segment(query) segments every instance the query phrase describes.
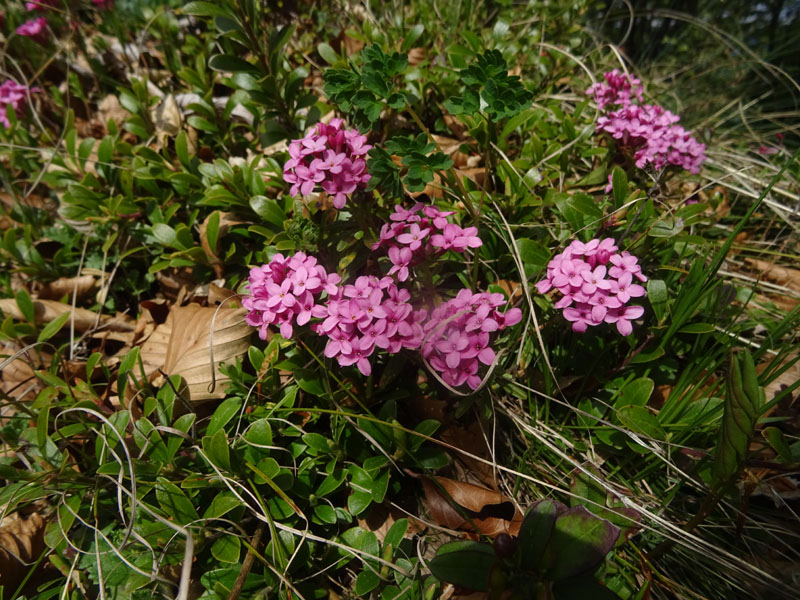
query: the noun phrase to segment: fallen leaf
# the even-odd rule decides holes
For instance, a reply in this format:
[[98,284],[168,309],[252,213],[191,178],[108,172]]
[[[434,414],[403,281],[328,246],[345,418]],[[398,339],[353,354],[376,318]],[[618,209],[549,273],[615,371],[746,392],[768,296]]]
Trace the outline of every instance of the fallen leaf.
[[0,589],[14,590],[27,574],[30,568],[30,564],[36,561],[45,549],[44,534],[45,521],[37,511],[25,516],[21,515],[18,511],[2,518],[0,522]]
[[365,530],[373,532],[381,543],[383,543],[388,532],[396,521],[404,518],[408,519],[408,527],[404,535],[404,539],[411,539],[417,534],[422,532],[426,527],[416,519],[404,513],[396,508],[382,504],[373,504],[367,512],[365,517],[357,519],[359,526]]
[[786,287],[796,292],[800,292],[800,270],[790,268],[777,265],[771,262],[752,258],[745,258],[745,264],[757,271],[763,278],[772,283]]
[[109,120],[113,120],[120,129],[124,122],[130,117],[130,113],[122,107],[117,96],[109,93],[98,105],[97,110],[99,116],[105,125]]
[[504,533],[517,536],[523,516],[511,499],[498,492],[479,486],[442,477],[417,476],[422,483],[424,491],[423,505],[427,508],[431,521],[448,528],[475,532],[491,537]]
[[30,286],[32,295],[39,299],[56,300],[60,300],[66,297],[71,299],[74,293],[79,302],[89,295],[97,285],[97,280],[91,275],[83,275],[78,277],[66,278],[60,278],[54,281],[45,283],[35,280],[32,281]]
[[[81,332],[95,328],[103,328],[108,330],[125,332],[134,330],[135,324],[132,318],[122,314],[114,316],[99,314],[83,308],[73,308],[69,305],[51,300],[33,300],[35,321],[38,324],[45,324],[50,322],[65,313],[71,313],[75,330]],[[15,299],[0,299],[0,310],[6,315],[18,320],[24,320],[24,316],[18,307]]]
[[156,129],[157,142],[159,146],[163,146],[168,138],[174,137],[181,131],[183,124],[183,118],[182,113],[175,98],[172,94],[168,94],[161,102],[151,109],[151,117]]
[[[188,399],[193,402],[225,397],[224,384],[230,380],[219,371],[220,362],[230,364],[247,353],[253,328],[244,321],[245,309],[206,307],[191,303],[184,307],[173,306],[165,322],[155,328],[141,348],[141,356],[147,368],[154,370],[161,369],[167,376],[178,375],[185,380],[188,390]],[[211,351],[212,347],[215,375],[211,369]],[[212,381],[216,382],[214,388],[210,389]]]
[[413,47],[408,52],[408,62],[410,66],[416,66],[422,63],[426,58],[426,52],[425,48],[419,47]]

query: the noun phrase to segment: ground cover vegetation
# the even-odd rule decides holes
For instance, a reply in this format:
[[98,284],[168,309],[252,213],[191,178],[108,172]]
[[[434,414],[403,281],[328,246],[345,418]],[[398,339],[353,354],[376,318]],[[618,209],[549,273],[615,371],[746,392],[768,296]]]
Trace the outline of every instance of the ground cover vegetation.
[[0,13],[0,481],[0,599],[146,598],[604,599],[793,597],[800,572],[798,386],[800,167],[798,161],[795,3],[683,3],[666,9],[655,2],[401,2],[41,0],[7,2]]

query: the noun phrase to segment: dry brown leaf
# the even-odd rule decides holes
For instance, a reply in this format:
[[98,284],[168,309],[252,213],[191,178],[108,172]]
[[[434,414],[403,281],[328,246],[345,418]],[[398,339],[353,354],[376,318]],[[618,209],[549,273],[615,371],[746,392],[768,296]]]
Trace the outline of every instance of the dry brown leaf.
[[29,571],[29,565],[37,560],[45,548],[44,537],[45,521],[38,512],[33,512],[25,517],[16,512],[3,518],[0,522],[0,587],[9,590],[14,590]]
[[121,129],[122,124],[130,117],[130,113],[122,107],[117,96],[109,93],[99,104],[97,108],[98,115],[104,124],[111,118]]
[[446,113],[443,117],[445,123],[455,137],[461,140],[465,140],[468,136],[468,128],[456,117]]
[[51,282],[43,283],[35,280],[31,282],[31,291],[32,295],[39,299],[56,300],[63,299],[65,296],[71,299],[74,292],[78,301],[80,301],[88,296],[93,290],[98,282],[92,275],[83,275],[83,276],[68,278],[61,278]]
[[[63,314],[73,312],[73,319],[75,330],[81,332],[94,328],[96,323],[98,327],[114,331],[126,332],[134,330],[135,324],[132,318],[122,314],[116,316],[100,315],[89,310],[81,308],[72,309],[70,305],[50,300],[33,300],[35,320],[37,324],[46,324]],[[24,316],[18,307],[15,299],[0,299],[0,310],[6,315],[18,320],[24,320]]]
[[[199,306],[195,303],[182,307],[173,307],[166,321],[155,328],[141,349],[141,356],[147,368],[163,370],[166,375],[180,375],[187,383],[189,400],[194,402],[225,397],[224,384],[230,379],[219,373],[219,363],[224,362],[229,364],[246,354],[253,329],[244,320],[245,310]],[[213,342],[214,377],[212,378],[210,349]],[[214,390],[208,390],[213,378],[215,382]]]
[[502,288],[509,300],[512,305],[522,298],[522,286],[519,282],[508,280],[499,280],[494,283]]
[[422,63],[426,58],[426,52],[425,48],[419,47],[413,47],[408,52],[408,62],[410,66],[416,66]]
[[752,258],[745,258],[745,264],[759,272],[763,278],[775,284],[783,286],[798,292],[800,292],[800,270],[779,266],[771,262]]
[[181,110],[175,98],[172,94],[168,94],[161,102],[151,109],[151,117],[155,126],[156,130],[157,145],[160,147],[164,145],[167,138],[175,137],[181,131],[183,124],[183,118]]
[[523,515],[516,507],[511,499],[498,492],[479,486],[442,477],[434,477],[420,476],[424,491],[423,503],[428,510],[430,519],[434,522],[448,528],[472,531],[491,537],[504,533],[511,535],[517,535],[522,522]]

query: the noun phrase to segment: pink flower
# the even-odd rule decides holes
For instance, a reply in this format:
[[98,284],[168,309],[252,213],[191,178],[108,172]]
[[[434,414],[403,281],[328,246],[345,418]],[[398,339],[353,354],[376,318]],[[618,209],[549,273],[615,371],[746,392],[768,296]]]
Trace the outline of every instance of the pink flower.
[[6,111],[6,106],[11,106],[18,118],[22,116],[27,98],[29,94],[40,92],[39,88],[35,87],[29,90],[26,86],[18,84],[12,80],[8,79],[0,87],[0,122],[6,128],[10,127]]
[[436,307],[424,324],[425,336],[422,346],[422,353],[433,370],[440,374],[443,381],[454,388],[466,384],[474,391],[481,383],[482,379],[478,374],[482,365],[489,366],[494,363],[496,356],[490,345],[490,334],[518,323],[521,319],[521,311],[515,307],[504,313],[498,309],[506,303],[503,294],[474,293],[464,288],[451,300]]
[[292,196],[311,194],[318,186],[333,197],[333,204],[338,209],[344,208],[348,196],[358,189],[365,189],[371,177],[366,171],[366,162],[360,157],[373,147],[366,143],[367,138],[356,131],[342,129],[344,123],[339,119],[333,119],[330,124],[319,123],[302,139],[292,140],[289,145],[290,158],[284,165],[284,181],[293,185],[289,191]]
[[[408,267],[420,264],[448,250],[461,253],[465,252],[467,248],[479,248],[482,242],[475,227],[462,228],[455,224],[449,223],[447,219],[453,212],[440,210],[434,206],[418,203],[407,209],[397,204],[394,211],[390,216],[390,221],[382,226],[378,241],[372,245],[372,249],[376,250],[383,246],[388,248],[390,261],[394,264],[388,274],[398,276],[398,281],[405,281],[409,275]],[[401,248],[411,251],[400,253]]]
[[548,264],[546,277],[535,284],[538,291],[544,294],[555,289],[560,297],[554,302],[554,307],[563,311],[564,318],[572,324],[573,331],[584,332],[591,326],[596,326],[602,323],[616,323],[618,331],[626,336],[633,331],[631,321],[643,315],[644,308],[636,306],[624,306],[633,298],[646,295],[645,287],[632,283],[634,276],[643,281],[648,280],[642,273],[637,258],[626,251],[619,252],[612,238],[590,240],[586,243],[575,240],[561,253],[555,256]]
[[43,44],[47,42],[48,38],[48,33],[46,28],[47,24],[45,17],[38,17],[27,21],[16,28],[16,33],[19,35],[30,37],[38,43]]
[[407,244],[410,250],[414,251],[422,246],[422,241],[429,233],[430,229],[421,229],[417,223],[413,223],[407,232],[397,236],[397,241],[403,244]]

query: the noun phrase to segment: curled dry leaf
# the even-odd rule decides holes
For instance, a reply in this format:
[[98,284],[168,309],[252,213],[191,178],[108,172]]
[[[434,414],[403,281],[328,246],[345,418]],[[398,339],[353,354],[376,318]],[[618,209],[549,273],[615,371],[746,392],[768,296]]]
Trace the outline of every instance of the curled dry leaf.
[[502,533],[517,535],[524,517],[510,498],[498,492],[479,486],[442,477],[419,476],[424,490],[423,502],[429,513],[429,518],[434,522],[451,529],[458,529],[473,532],[492,537]]
[[80,301],[89,296],[96,286],[97,280],[91,275],[83,275],[78,277],[66,278],[60,278],[51,282],[43,283],[35,280],[31,282],[31,292],[37,299],[59,300],[65,297],[71,299],[74,293],[78,301]]
[[[95,326],[112,331],[125,332],[133,331],[135,326],[134,320],[126,315],[120,314],[113,316],[98,314],[92,311],[81,308],[73,309],[70,305],[50,300],[33,300],[35,320],[37,324],[45,324],[50,322],[65,313],[72,313],[75,330],[81,332],[95,328]],[[24,316],[17,305],[16,300],[12,299],[0,299],[0,310],[6,315],[18,320],[24,320]]]
[[[229,364],[246,354],[253,329],[244,321],[245,309],[206,307],[194,304],[182,307],[174,306],[163,324],[156,326],[141,348],[141,355],[149,375],[160,369],[167,375],[179,375],[184,379],[188,388],[188,399],[194,402],[224,397],[224,384],[230,380],[219,372],[220,362]],[[211,369],[211,351],[213,347],[214,373]],[[213,380],[215,384],[214,389],[208,389]]]
[[45,521],[38,512],[33,512],[25,517],[16,512],[3,518],[0,522],[0,589],[14,590],[21,582],[30,569],[29,565],[37,560],[45,548],[44,537]]

